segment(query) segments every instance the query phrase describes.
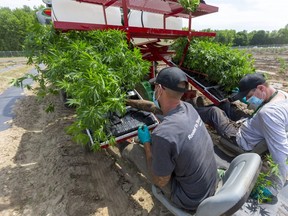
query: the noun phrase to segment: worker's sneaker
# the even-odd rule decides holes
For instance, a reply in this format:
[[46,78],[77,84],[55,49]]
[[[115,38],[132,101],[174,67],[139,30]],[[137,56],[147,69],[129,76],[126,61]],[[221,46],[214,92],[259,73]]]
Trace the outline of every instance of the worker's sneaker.
[[193,97],[195,98],[185,101],[188,102],[191,104],[192,104],[193,107],[201,107],[205,106],[204,99],[202,96],[197,96],[199,97]]
[[202,96],[198,96],[196,99],[196,106],[199,107],[204,107],[205,105],[204,97]]

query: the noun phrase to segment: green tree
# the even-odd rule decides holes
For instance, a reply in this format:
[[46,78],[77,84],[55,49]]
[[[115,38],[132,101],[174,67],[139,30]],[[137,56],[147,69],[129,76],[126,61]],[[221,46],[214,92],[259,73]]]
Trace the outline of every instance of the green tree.
[[260,31],[255,31],[253,32],[254,34],[251,39],[250,44],[251,45],[260,45],[269,44],[267,43],[269,36],[268,38],[268,34],[267,32],[263,30],[258,30]]
[[279,31],[275,30],[269,33],[269,40],[270,44],[279,44],[278,37],[278,32]]
[[237,32],[234,39],[233,44],[235,46],[247,46],[249,42],[247,31],[240,31],[242,32]]
[[234,39],[236,34],[236,31],[234,30],[216,30],[216,36],[214,41],[220,43],[228,45],[229,44],[233,44]]
[[[271,32],[262,30],[247,32],[246,30],[238,32],[234,30],[212,30],[212,32],[216,32],[216,36],[212,41],[227,45],[241,46],[254,45],[278,44],[287,44],[288,42],[288,23],[285,27],[278,30],[275,30]],[[205,29],[204,32],[208,31],[211,32],[211,29]]]
[[280,45],[281,44],[287,44],[288,42],[288,28],[283,28],[278,31],[278,35],[277,39]]
[[35,12],[27,6],[25,6],[21,9],[17,8],[18,9],[12,10],[8,8],[0,8],[0,27],[1,25],[0,32],[0,50],[22,50],[22,47],[26,36],[29,32],[32,26],[32,25],[36,23]]
[[222,44],[226,44],[227,39],[225,35],[222,31],[217,31],[215,39],[215,42],[222,43]]

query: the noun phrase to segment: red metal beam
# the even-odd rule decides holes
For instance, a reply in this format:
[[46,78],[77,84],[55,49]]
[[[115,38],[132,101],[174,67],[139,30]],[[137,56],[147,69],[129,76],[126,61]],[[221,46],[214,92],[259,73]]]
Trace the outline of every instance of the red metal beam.
[[185,46],[182,57],[179,64],[179,67],[181,67],[185,59],[188,49],[190,45],[191,38],[189,37],[188,36],[188,40]]
[[183,12],[184,9],[182,7],[178,7],[178,8],[173,9],[171,13],[167,14],[166,15],[165,13],[166,17],[171,16],[173,16],[178,14],[182,12]]
[[[103,30],[114,29],[126,32],[128,41],[132,38],[163,39],[176,39],[180,37],[188,37],[189,41],[193,37],[206,37],[204,36],[212,37],[216,36],[216,33],[210,32],[201,32],[191,31],[192,23],[192,18],[216,12],[218,11],[218,7],[213,6],[201,3],[196,11],[192,13],[183,9],[177,0],[165,0],[167,1],[159,0],[78,0],[76,1],[102,5],[104,10],[110,6],[121,7],[123,10],[124,24],[123,26],[107,25],[86,23],[62,22],[58,21],[54,21],[54,27],[57,29],[62,29],[63,31],[74,30],[80,30],[84,31],[93,30]],[[163,14],[164,29],[133,27],[129,26],[128,17],[128,9],[138,10],[160,14]],[[138,46],[143,54],[143,58],[153,61],[161,60],[172,67],[172,63],[165,59],[165,55],[171,55],[166,46],[157,46],[157,43],[149,41]],[[188,18],[189,22],[188,31],[182,30],[173,30],[165,29],[166,25],[166,18],[170,16]],[[219,104],[219,101],[217,100],[208,93],[200,86],[188,77],[189,82],[215,104]],[[182,54],[183,56],[180,64],[180,68],[187,51],[187,50]],[[189,43],[188,43],[186,48],[188,50]],[[105,17],[105,23],[107,24],[107,21]]]
[[[130,0],[78,0],[76,1],[83,2],[94,4],[101,4],[105,6],[112,5],[118,7],[122,7],[124,1],[127,5],[129,9],[139,10],[149,12],[161,14],[171,14],[175,13],[174,10],[176,10],[182,7],[180,3],[176,0],[177,1],[169,0],[164,1],[162,0]],[[201,3],[200,3],[198,8],[197,11],[192,13],[192,17],[194,18],[195,17],[204,15],[212,13],[218,12],[218,7]],[[177,16],[185,18],[189,18],[189,12],[185,10],[182,10],[182,12],[177,13]]]
[[171,39],[176,39],[180,37],[185,37],[189,36],[194,37],[212,37],[216,36],[216,33],[212,32],[200,32],[194,31],[190,32],[185,30],[179,30],[159,29],[153,28],[133,27],[129,26],[129,27],[122,26],[108,25],[97,24],[81,23],[67,22],[55,21],[53,26],[57,29],[61,29],[65,31],[72,30],[80,30],[84,31],[93,30],[104,30],[113,29],[122,30],[130,33],[131,37],[138,38],[150,38]]
[[114,3],[118,1],[119,0],[111,0],[107,2],[103,5],[107,7],[108,7],[114,4]]
[[198,90],[204,95],[213,103],[216,105],[219,105],[220,102],[213,97],[209,94],[201,87],[191,79],[188,77],[186,78],[188,78],[188,82],[194,87]]

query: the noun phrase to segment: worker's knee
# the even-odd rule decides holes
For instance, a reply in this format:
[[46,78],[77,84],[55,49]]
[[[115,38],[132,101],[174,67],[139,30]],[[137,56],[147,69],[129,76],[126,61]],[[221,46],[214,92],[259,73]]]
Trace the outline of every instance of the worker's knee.
[[212,106],[209,111],[210,115],[214,117],[216,117],[220,115],[223,115],[224,113],[224,111],[219,108],[215,106]]

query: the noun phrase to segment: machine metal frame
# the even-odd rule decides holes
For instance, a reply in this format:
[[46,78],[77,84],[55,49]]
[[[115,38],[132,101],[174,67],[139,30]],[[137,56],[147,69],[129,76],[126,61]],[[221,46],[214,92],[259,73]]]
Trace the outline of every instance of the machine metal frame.
[[[56,29],[61,29],[62,31],[77,30],[87,31],[92,30],[105,30],[112,29],[121,30],[125,32],[127,36],[127,41],[129,42],[135,38],[145,38],[150,39],[136,46],[141,50],[144,59],[152,62],[161,61],[165,62],[167,65],[171,66],[176,65],[166,58],[173,54],[173,51],[169,50],[169,46],[159,44],[160,40],[162,39],[174,40],[180,37],[187,37],[188,41],[185,49],[183,53],[182,59],[178,66],[183,69],[181,66],[186,55],[192,37],[215,37],[217,33],[211,32],[204,32],[192,31],[192,19],[204,15],[214,13],[218,11],[218,7],[213,6],[201,3],[196,11],[192,13],[184,9],[177,0],[101,0],[76,0],[79,2],[95,4],[102,6],[104,14],[105,24],[71,22],[55,21],[53,22]],[[136,10],[159,14],[163,14],[163,24],[164,28],[161,29],[157,28],[152,28],[129,26],[128,18],[129,16],[129,10]],[[123,8],[123,25],[108,25],[107,22],[106,9],[111,6]],[[188,19],[188,30],[172,30],[166,28],[166,19],[170,16],[184,18]],[[202,93],[215,104],[219,104],[220,101],[212,94],[207,91],[205,87],[197,82],[193,77],[187,76],[190,84]],[[155,77],[155,67],[152,66],[150,72],[150,78]]]

